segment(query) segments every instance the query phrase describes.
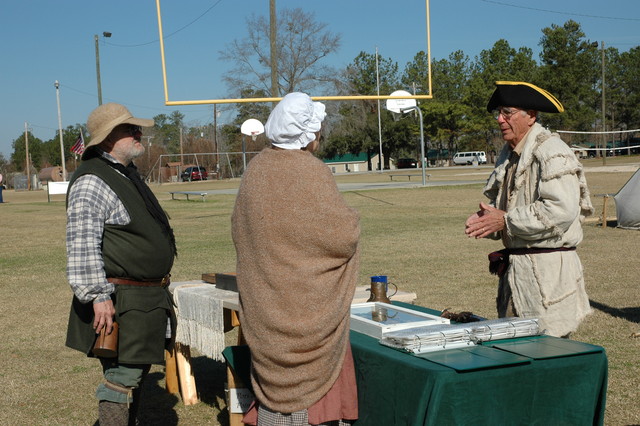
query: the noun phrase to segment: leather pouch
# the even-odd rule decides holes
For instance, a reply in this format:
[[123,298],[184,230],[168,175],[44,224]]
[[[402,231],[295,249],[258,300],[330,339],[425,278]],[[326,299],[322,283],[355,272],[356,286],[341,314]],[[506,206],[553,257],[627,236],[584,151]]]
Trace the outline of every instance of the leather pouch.
[[115,321],[113,324],[113,329],[110,334],[106,334],[106,327],[103,327],[101,331],[97,336],[92,350],[93,354],[99,357],[108,358],[113,358],[117,357],[118,345],[118,325]]
[[509,265],[509,254],[507,250],[503,250],[493,252],[488,255],[489,263],[489,270],[491,274],[497,275],[501,277],[505,274]]

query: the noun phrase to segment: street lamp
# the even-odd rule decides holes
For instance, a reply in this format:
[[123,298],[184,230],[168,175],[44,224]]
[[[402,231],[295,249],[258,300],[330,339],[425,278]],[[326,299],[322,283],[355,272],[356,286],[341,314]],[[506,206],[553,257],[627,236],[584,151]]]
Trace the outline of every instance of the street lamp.
[[[96,65],[97,84],[98,98],[98,104],[102,106],[102,97],[101,82],[100,71],[99,48],[99,42],[97,33],[94,37],[95,43]],[[107,38],[111,37],[112,33],[110,32],[103,32],[103,36]]]
[[[420,138],[422,177],[422,185],[426,187],[426,169],[425,171],[426,164],[424,147],[423,117],[419,107],[418,107],[415,99],[391,98],[386,101],[386,108],[394,114],[394,119],[400,116],[400,115],[414,110],[418,112],[420,125]],[[411,96],[411,94],[403,90],[399,90],[392,93],[390,96],[394,96],[398,97],[405,96]]]
[[[606,163],[607,149],[606,134],[604,132],[606,131],[605,110],[605,46],[604,41],[601,41],[601,91],[602,99],[601,103],[602,125],[602,150],[600,151],[603,159],[603,165],[607,164]],[[597,41],[591,43],[590,46],[597,49],[599,45]]]
[[67,181],[67,177],[65,161],[65,157],[63,139],[60,102],[59,93],[59,83],[56,79],[54,85],[56,89],[57,105],[58,114],[59,134],[59,139],[61,155],[62,175],[63,181]]

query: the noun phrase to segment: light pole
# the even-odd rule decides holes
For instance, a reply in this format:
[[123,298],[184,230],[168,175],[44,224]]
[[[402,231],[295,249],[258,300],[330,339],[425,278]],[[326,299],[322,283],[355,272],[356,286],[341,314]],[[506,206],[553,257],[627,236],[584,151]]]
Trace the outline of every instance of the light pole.
[[59,83],[56,79],[54,85],[56,89],[57,107],[58,113],[59,135],[60,150],[61,154],[62,174],[63,181],[67,181],[67,177],[65,161],[65,157],[64,148],[62,127],[61,114],[60,102],[59,91]]
[[[96,66],[97,84],[98,100],[98,104],[102,106],[102,97],[101,80],[100,71],[99,48],[99,41],[97,33],[94,37],[95,44]],[[103,32],[103,36],[107,38],[111,37],[112,33],[110,32]]]
[[603,161],[603,165],[606,165],[607,149],[607,140],[605,132],[606,132],[605,111],[605,46],[604,41],[601,42],[602,54],[602,71],[602,116],[603,145],[604,150]]
[[30,167],[29,154],[28,133],[28,123],[26,122],[24,123],[25,133],[25,157],[26,155],[25,162],[25,171],[27,179],[27,190],[30,190],[30,180],[31,182],[30,175]]

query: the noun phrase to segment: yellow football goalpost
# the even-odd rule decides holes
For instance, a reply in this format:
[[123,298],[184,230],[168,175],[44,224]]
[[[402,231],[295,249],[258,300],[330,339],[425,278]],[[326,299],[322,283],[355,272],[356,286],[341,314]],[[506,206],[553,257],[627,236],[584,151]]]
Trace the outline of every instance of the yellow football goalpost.
[[[267,102],[275,102],[283,99],[279,97],[261,98],[216,99],[200,100],[170,100],[169,98],[165,54],[160,0],[156,0],[161,57],[164,92],[166,106],[191,105],[236,103]],[[398,99],[432,99],[431,66],[430,29],[429,0],[425,0],[426,10],[427,47],[428,63],[428,94],[424,95],[397,96],[381,95],[363,95],[341,96],[313,96],[312,99],[329,101],[330,100],[375,100]]]

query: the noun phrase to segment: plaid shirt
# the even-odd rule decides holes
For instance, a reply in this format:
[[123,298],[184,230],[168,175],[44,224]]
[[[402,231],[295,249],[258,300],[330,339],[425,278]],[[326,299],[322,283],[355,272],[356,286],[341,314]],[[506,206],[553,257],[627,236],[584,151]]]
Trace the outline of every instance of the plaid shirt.
[[[76,297],[83,303],[91,302],[96,303],[103,302],[110,299],[110,294],[114,292],[114,285],[107,281],[101,251],[102,237],[105,224],[124,225],[130,223],[130,217],[122,202],[111,188],[101,179],[95,175],[87,174],[77,179],[72,186],[68,198],[66,235],[67,257],[67,278]],[[103,152],[104,157],[115,162],[114,158],[108,154]]]

